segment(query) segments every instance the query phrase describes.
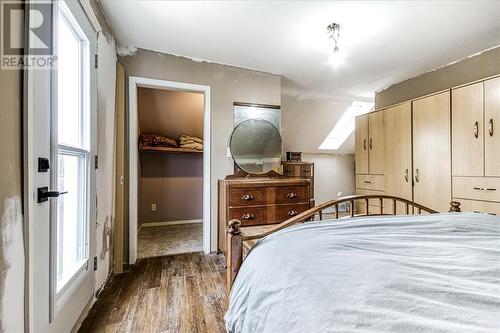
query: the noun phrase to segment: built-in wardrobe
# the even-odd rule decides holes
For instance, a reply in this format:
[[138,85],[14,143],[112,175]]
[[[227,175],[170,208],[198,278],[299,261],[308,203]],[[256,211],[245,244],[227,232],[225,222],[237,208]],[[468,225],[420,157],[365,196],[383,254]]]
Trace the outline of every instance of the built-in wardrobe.
[[500,77],[495,78],[452,89],[452,107],[453,111],[452,126],[452,151],[453,155],[452,168],[453,198],[461,203],[463,211],[479,211],[500,215],[500,97]]
[[[496,77],[443,91],[375,111],[366,115],[358,116],[356,120],[356,194],[384,193],[408,199],[439,211],[447,211],[451,200],[460,201],[463,211],[475,211],[500,214],[500,141],[494,124],[500,123],[500,78]],[[370,202],[369,212],[379,213],[378,202]],[[357,211],[365,212],[364,204],[357,204]],[[392,201],[383,204],[392,209]],[[396,207],[402,214],[405,207]],[[375,167],[370,168],[370,163],[375,163]]]

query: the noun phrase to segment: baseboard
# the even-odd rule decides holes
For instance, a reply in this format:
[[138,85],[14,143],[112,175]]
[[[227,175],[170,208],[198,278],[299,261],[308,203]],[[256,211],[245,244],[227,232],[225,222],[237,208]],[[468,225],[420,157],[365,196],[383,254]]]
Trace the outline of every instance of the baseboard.
[[191,220],[187,220],[169,221],[162,222],[142,223],[140,228],[162,226],[175,225],[188,224],[201,223],[204,221],[201,219],[195,219]]

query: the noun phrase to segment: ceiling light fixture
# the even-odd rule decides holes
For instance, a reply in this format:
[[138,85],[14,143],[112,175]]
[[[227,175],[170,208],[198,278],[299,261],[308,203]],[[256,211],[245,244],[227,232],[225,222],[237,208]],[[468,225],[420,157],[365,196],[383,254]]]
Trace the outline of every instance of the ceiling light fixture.
[[330,63],[333,67],[337,67],[343,64],[345,56],[344,52],[341,52],[339,48],[340,28],[340,24],[336,23],[331,23],[331,24],[327,26],[327,31],[329,35],[329,38],[333,40],[334,44],[333,51],[333,53],[330,58]]
[[331,37],[328,38],[333,39],[334,43],[334,47],[333,51],[334,53],[338,53],[340,51],[338,46],[339,42],[340,32],[340,24],[335,23],[331,23],[331,24],[327,26],[327,31]]

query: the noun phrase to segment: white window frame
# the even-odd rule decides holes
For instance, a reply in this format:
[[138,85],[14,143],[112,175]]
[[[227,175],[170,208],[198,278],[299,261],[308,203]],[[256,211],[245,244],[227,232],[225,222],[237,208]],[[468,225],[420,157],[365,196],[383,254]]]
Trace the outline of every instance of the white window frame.
[[[50,152],[54,177],[51,177],[51,188],[57,189],[58,159],[59,152],[76,156],[84,156],[84,170],[80,170],[80,178],[77,182],[86,184],[84,202],[78,204],[83,205],[85,214],[84,219],[86,224],[85,247],[86,259],[59,291],[57,289],[57,200],[50,201],[51,237],[50,255],[51,261],[50,284],[50,310],[51,319],[55,318],[74,293],[89,272],[90,253],[89,248],[91,221],[90,214],[91,210],[90,196],[91,190],[89,181],[90,177],[91,160],[90,155],[91,150],[90,143],[91,132],[90,127],[90,76],[91,59],[89,57],[89,41],[65,2],[59,0],[54,4],[53,21],[57,30],[59,15],[62,14],[77,38],[81,41],[80,48],[80,72],[84,83],[81,87],[80,104],[81,111],[80,128],[80,147],[63,144],[59,144],[57,137],[58,123],[58,73],[57,69],[52,72],[51,124],[53,135],[51,139],[51,148],[58,147]],[[54,54],[58,54],[57,41],[53,42]]]

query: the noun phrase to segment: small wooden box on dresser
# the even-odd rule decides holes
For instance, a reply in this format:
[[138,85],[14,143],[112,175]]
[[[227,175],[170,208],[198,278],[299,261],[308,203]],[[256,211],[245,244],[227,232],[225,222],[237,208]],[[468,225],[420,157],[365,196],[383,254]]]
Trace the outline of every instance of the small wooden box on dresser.
[[228,221],[235,218],[241,220],[243,226],[253,226],[280,223],[287,219],[307,210],[311,207],[310,192],[310,181],[307,179],[281,177],[273,178],[241,178],[218,180],[219,200],[219,206],[218,239],[219,249],[225,253],[226,247],[226,240]]

